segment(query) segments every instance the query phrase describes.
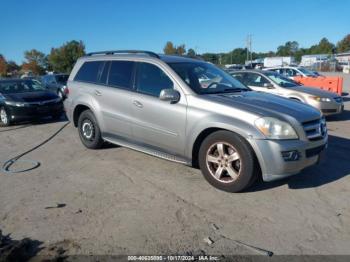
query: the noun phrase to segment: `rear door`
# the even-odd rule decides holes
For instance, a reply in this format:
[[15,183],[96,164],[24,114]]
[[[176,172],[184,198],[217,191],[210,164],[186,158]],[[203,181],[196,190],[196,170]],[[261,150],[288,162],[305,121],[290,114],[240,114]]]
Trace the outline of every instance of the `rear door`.
[[81,94],[89,94],[92,105],[104,138],[131,138],[131,127],[130,122],[131,112],[132,82],[134,71],[134,63],[127,61],[89,61],[84,63],[74,79],[76,81],[82,82],[79,86]]
[[94,91],[94,95],[95,99],[98,103],[99,109],[101,112],[104,124],[103,136],[106,138],[126,139],[131,139],[132,137],[131,121],[132,115],[132,88],[135,63],[131,61],[126,61],[116,60],[106,63],[100,79],[101,84]]
[[[181,92],[180,88],[177,88],[175,83],[168,74],[164,72],[161,68],[154,64],[139,62],[137,66],[135,81],[136,92],[133,97],[132,105],[135,119],[132,127],[134,137],[138,142],[175,155],[183,155],[184,151],[187,103],[185,97]],[[176,88],[181,94],[180,102],[172,103],[165,101],[160,101],[159,96],[162,89]]]

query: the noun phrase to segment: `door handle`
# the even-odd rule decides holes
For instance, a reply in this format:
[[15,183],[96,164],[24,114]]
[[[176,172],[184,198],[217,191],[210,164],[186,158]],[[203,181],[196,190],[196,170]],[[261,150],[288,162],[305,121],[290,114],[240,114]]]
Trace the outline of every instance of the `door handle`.
[[100,91],[96,90],[95,91],[95,95],[99,96],[103,95],[102,94]]
[[144,107],[142,106],[144,105],[140,102],[136,100],[134,100],[133,103],[134,105],[140,108]]

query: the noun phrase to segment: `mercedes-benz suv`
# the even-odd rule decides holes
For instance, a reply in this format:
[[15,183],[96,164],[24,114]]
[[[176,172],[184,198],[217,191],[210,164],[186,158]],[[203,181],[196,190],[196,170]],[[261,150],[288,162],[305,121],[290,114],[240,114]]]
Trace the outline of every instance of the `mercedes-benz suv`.
[[258,176],[262,176],[264,181],[271,181],[299,173],[302,169],[317,163],[327,144],[327,131],[325,119],[318,110],[308,105],[270,94],[253,91],[228,74],[214,65],[204,61],[178,56],[160,55],[147,51],[108,51],[88,54],[77,61],[68,80],[68,97],[64,103],[68,117],[78,129],[81,141],[87,148],[96,149],[102,147],[104,141],[120,145],[162,158],[200,168],[207,181],[215,187],[225,191],[234,192],[241,191],[251,185]]

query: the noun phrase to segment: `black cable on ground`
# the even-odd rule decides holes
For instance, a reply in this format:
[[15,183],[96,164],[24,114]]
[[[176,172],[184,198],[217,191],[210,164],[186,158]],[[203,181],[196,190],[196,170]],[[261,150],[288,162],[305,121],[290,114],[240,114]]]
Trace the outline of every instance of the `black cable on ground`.
[[[6,174],[11,174],[20,173],[32,170],[40,166],[40,162],[32,160],[21,160],[19,159],[26,155],[42,146],[51,140],[57,135],[67,126],[71,123],[67,122],[61,127],[52,135],[48,138],[36,146],[24,152],[19,155],[8,160],[2,165],[1,172],[5,173]],[[11,171],[10,169],[12,165],[16,163],[17,162],[21,162],[30,163],[33,165],[32,167],[20,170]]]
[[32,126],[32,124],[28,124],[26,125],[25,125],[17,127],[5,129],[1,129],[0,132],[0,133],[5,132],[12,131],[14,130],[26,128]]

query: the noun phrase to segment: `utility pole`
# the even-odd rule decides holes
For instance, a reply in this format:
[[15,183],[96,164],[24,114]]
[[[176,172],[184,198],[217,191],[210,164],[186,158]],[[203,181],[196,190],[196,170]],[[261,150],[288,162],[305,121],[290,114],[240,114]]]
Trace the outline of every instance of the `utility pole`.
[[249,34],[248,33],[246,41],[247,57],[246,61],[249,61],[251,65],[252,63],[252,36],[253,35]]

